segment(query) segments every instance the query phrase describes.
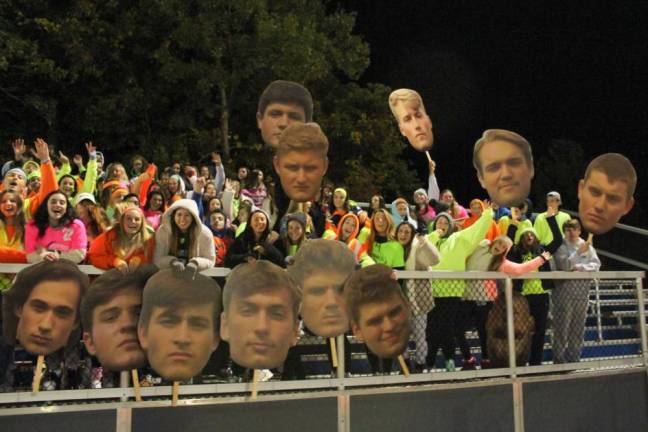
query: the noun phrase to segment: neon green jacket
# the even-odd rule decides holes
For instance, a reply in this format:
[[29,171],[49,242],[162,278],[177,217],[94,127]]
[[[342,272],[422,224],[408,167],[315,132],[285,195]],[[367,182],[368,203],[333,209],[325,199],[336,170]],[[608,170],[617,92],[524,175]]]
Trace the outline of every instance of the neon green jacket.
[[[476,249],[488,230],[493,219],[493,209],[486,209],[475,223],[466,229],[456,232],[445,238],[440,238],[438,233],[434,231],[427,236],[432,244],[436,246],[440,254],[440,262],[436,265],[432,267],[432,270],[460,271],[466,271],[466,260]],[[435,297],[462,297],[466,286],[465,280],[435,280],[433,283],[433,292]]]

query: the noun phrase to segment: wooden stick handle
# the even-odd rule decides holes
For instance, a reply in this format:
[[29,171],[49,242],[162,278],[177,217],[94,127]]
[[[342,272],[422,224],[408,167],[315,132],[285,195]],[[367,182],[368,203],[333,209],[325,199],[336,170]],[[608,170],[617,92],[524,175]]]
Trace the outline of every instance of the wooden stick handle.
[[406,379],[407,378],[408,378],[410,374],[409,369],[407,365],[403,356],[404,355],[399,355],[398,358],[399,363],[402,371]]
[[132,379],[134,391],[135,393],[135,400],[139,402],[140,401],[142,400],[141,395],[141,389],[139,379],[139,377],[137,369],[132,369],[131,372]]
[[174,381],[173,383],[172,392],[172,405],[173,407],[177,406],[179,393],[179,383],[178,381]]
[[429,151],[425,151],[425,153],[429,162],[432,162],[432,159],[430,154]]
[[32,385],[32,394],[36,394],[39,392],[42,375],[42,371],[44,366],[44,355],[39,355],[37,358],[37,362],[34,374]]
[[253,375],[251,393],[251,399],[255,400],[257,398],[258,390],[258,383],[260,379],[260,370],[254,368]]
[[593,240],[593,233],[589,233],[587,238],[587,242],[591,244],[592,244]]
[[329,337],[331,349],[332,362],[332,366],[335,368],[339,367],[338,366],[338,362],[337,349],[336,341],[335,337],[331,337],[330,339]]

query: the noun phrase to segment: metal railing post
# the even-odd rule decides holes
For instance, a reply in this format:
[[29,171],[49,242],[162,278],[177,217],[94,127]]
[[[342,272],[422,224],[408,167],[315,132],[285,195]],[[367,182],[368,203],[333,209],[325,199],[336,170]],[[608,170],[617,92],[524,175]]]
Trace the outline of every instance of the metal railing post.
[[506,315],[507,323],[507,333],[509,357],[509,365],[511,378],[517,378],[515,351],[515,336],[514,329],[513,306],[512,281],[510,277],[506,277],[505,282]]
[[644,366],[648,375],[648,337],[646,321],[645,302],[641,278],[637,278],[636,283],[638,306],[638,314],[639,322],[638,329],[640,333],[642,351],[642,355],[644,362]]
[[600,287],[598,279],[594,279],[595,289],[595,298],[596,304],[595,302],[596,319],[597,325],[598,341],[600,342],[603,340],[602,329],[601,304],[600,306]]

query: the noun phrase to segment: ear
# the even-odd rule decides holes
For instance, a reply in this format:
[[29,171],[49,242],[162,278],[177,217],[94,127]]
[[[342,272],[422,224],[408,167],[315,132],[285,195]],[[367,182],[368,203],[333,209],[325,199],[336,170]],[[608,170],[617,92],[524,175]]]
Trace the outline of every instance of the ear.
[[229,341],[229,327],[226,313],[222,311],[221,315],[220,324],[220,338],[225,341]]
[[354,335],[359,342],[365,342],[364,339],[362,332],[359,326],[353,321],[351,323],[351,329],[354,334]]
[[530,164],[530,179],[532,180],[534,178],[535,172],[534,165],[532,164]]
[[214,335],[212,347],[212,352],[216,350],[218,346],[220,341],[220,337],[218,332],[214,332]]
[[400,123],[398,123],[400,132],[402,136],[406,136],[406,135],[403,129],[402,123],[398,122]]
[[299,321],[295,319],[294,330],[293,328],[293,333],[291,336],[290,346],[293,347],[298,343],[299,337]]
[[94,344],[91,334],[88,332],[83,332],[82,339],[88,353],[92,355],[96,355],[96,347]]
[[23,305],[14,305],[14,313],[16,317],[21,318],[22,315]]
[[582,198],[582,194],[584,190],[585,186],[585,182],[584,179],[581,179],[578,184],[578,190],[577,195],[579,200],[583,199]]
[[280,175],[280,168],[278,155],[277,157],[276,154],[273,158],[273,166],[276,173]]
[[138,325],[138,336],[140,344],[143,350],[146,350],[148,347],[147,331],[143,325]]
[[261,129],[261,124],[263,119],[263,115],[261,113],[257,112],[256,114],[257,124],[258,129]]

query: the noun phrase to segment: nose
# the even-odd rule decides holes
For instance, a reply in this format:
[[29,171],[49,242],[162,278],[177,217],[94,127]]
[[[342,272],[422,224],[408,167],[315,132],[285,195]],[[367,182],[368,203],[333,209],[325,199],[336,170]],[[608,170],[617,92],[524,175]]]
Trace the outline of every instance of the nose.
[[389,317],[385,317],[382,322],[382,326],[381,327],[383,332],[389,333],[394,331],[396,326],[394,319]]
[[596,212],[600,213],[604,211],[606,203],[606,200],[604,195],[600,195],[600,196],[594,198],[593,205],[594,208]]
[[286,114],[282,115],[277,119],[277,124],[279,128],[283,130],[284,129],[288,126],[289,122],[288,115]]
[[45,334],[49,333],[52,329],[54,324],[54,315],[53,311],[48,311],[41,316],[41,319],[38,324],[39,331],[44,334]]
[[512,171],[508,165],[506,163],[502,165],[501,177],[504,178],[511,178],[512,176]]
[[255,320],[255,325],[254,330],[255,334],[259,337],[263,337],[268,335],[269,331],[270,322],[268,314],[264,310],[258,314]]
[[181,346],[185,346],[190,345],[191,341],[188,323],[184,321],[179,325],[178,325],[173,334],[173,340],[176,345]]

